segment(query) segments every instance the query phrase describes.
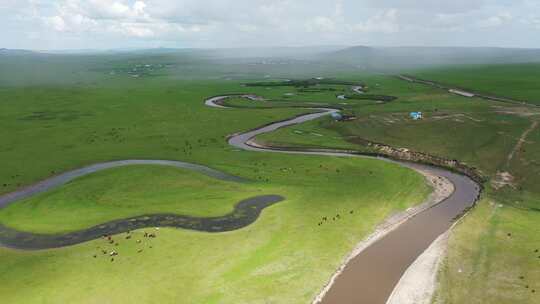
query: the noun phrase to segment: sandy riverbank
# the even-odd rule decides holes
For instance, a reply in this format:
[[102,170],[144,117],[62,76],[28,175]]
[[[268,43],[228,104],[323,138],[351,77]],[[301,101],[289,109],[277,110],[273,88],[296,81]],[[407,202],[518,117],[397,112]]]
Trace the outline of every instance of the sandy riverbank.
[[[417,169],[418,172],[425,176],[426,181],[434,190],[427,199],[422,204],[391,216],[378,226],[373,233],[359,243],[350,254],[346,257],[330,280],[312,302],[314,304],[320,303],[333,284],[336,279],[343,271],[348,263],[355,257],[372,244],[381,239],[386,235],[398,227],[409,219],[429,208],[441,202],[452,194],[455,189],[454,185],[446,178],[437,176],[427,171]],[[399,294],[409,290],[405,287],[401,287],[402,290]],[[393,302],[392,304],[396,303],[405,304],[400,302]],[[438,239],[435,243],[439,243]]]

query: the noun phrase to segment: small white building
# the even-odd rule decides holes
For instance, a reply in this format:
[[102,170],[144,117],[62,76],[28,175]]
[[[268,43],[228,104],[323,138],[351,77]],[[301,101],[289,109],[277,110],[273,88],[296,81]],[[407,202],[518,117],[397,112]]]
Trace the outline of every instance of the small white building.
[[466,97],[470,98],[475,96],[475,94],[468,92],[460,90],[454,89],[450,89],[449,92],[455,94]]

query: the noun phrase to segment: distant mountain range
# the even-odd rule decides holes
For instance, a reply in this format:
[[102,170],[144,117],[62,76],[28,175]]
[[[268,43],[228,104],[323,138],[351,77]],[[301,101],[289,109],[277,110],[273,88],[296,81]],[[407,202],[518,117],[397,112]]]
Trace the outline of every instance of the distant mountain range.
[[0,55],[22,55],[35,54],[35,52],[27,50],[19,49],[14,49],[0,48]]
[[522,49],[500,48],[481,47],[477,48],[459,47],[377,47],[355,46],[328,53],[321,54],[320,60],[352,64],[368,69],[379,69],[410,68],[440,65],[459,64],[496,64],[511,63],[540,62],[540,49]]
[[385,71],[390,70],[416,68],[444,65],[469,64],[498,64],[540,62],[540,49],[523,49],[480,47],[476,48],[464,47],[379,47],[357,46],[350,47],[330,46],[312,46],[308,47],[289,47],[206,49],[182,48],[184,49],[166,48],[141,49],[81,50],[53,51],[36,51],[0,48],[0,55],[43,55],[48,54],[59,55],[109,55],[114,54],[118,55],[127,54],[135,56],[142,55],[146,56],[161,55],[167,55],[197,57],[201,59],[219,59],[282,58],[310,61],[341,65],[350,65],[360,69]]

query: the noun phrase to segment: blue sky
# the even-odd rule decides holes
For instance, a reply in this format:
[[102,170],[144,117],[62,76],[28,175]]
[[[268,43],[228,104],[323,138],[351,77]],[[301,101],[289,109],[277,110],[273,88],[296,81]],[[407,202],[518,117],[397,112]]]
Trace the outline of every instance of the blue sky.
[[0,0],[0,47],[32,49],[85,49],[183,47],[219,48],[224,47],[270,46],[349,45],[401,46],[488,46],[540,48],[540,0],[336,0],[98,0]]

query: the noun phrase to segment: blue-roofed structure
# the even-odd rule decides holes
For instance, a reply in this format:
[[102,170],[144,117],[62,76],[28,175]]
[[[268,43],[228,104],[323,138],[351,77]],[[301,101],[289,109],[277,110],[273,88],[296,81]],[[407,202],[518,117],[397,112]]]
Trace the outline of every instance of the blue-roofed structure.
[[411,119],[415,120],[419,120],[423,118],[423,116],[422,112],[412,112],[409,114]]

